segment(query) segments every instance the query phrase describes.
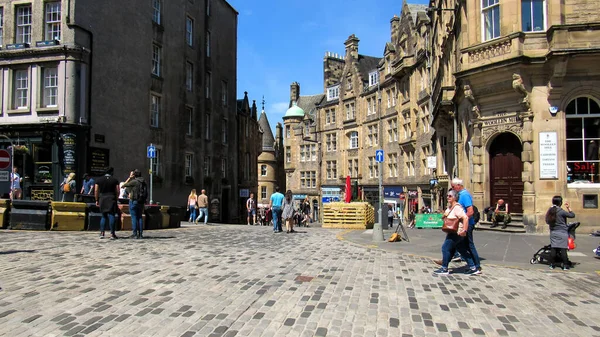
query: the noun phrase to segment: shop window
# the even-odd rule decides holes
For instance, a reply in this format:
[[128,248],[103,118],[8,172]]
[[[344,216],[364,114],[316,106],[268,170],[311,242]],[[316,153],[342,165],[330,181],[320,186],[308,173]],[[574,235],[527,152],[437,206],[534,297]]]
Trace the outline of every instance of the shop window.
[[598,167],[600,166],[599,156],[600,128],[600,105],[594,100],[587,97],[579,97],[570,102],[565,110],[566,118],[567,166],[568,175],[567,179],[569,183],[599,183]]
[[44,146],[40,144],[34,144],[33,147],[34,171],[34,184],[52,184],[52,151],[51,146]]

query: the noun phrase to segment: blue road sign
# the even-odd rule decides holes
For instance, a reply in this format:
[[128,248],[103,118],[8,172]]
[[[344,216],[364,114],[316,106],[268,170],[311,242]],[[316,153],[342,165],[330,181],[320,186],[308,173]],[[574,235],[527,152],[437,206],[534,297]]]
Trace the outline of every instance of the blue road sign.
[[156,158],[156,150],[155,146],[151,145],[147,147],[147,158]]
[[384,162],[384,151],[382,150],[376,150],[376,154],[375,156],[376,162]]

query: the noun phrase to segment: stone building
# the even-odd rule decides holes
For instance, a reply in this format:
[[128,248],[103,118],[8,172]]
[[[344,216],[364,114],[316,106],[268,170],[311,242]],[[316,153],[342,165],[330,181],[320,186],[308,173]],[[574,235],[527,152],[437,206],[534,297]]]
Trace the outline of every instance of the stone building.
[[244,140],[239,142],[238,157],[238,179],[237,183],[239,190],[238,200],[239,210],[239,222],[246,221],[246,201],[250,193],[254,193],[256,199],[258,187],[258,175],[257,171],[258,163],[258,158],[262,150],[262,132],[258,122],[256,101],[254,99],[251,106],[250,106],[247,92],[244,92],[244,98],[237,101],[237,111],[238,139]]
[[281,193],[285,193],[286,186],[283,159],[283,150],[282,127],[278,122],[276,126],[276,136],[274,136],[264,108],[264,100],[262,110],[258,121],[262,136],[261,151],[257,161],[258,173],[258,190],[256,198],[259,206],[263,206],[268,205],[271,196],[275,191],[275,187],[279,187]]
[[[290,108],[284,117],[287,179],[289,185],[301,196],[308,195],[313,203],[326,202],[343,199],[344,193],[353,193],[353,199],[364,199],[375,205],[379,202],[379,168],[376,158],[376,150],[384,150],[383,177],[384,199],[386,203],[397,203],[406,199],[413,210],[432,203],[429,189],[433,171],[428,167],[428,158],[433,156],[431,142],[432,138],[429,78],[427,68],[425,37],[428,31],[429,19],[424,5],[409,5],[405,3],[402,9],[402,16],[391,19],[391,41],[385,44],[383,57],[364,56],[358,53],[359,38],[352,34],[345,42],[345,54],[341,56],[327,52],[324,59],[324,94],[309,96],[300,96],[298,83],[291,84]],[[352,191],[346,191],[345,184],[349,175],[352,187]]]
[[[106,167],[113,166],[118,179],[125,179],[130,169],[137,168],[146,173],[150,170],[146,147],[155,144],[157,158],[152,166],[154,200],[166,204],[183,205],[191,188],[206,188],[213,205],[211,212],[223,221],[228,221],[228,214],[237,214],[238,157],[235,151],[239,144],[236,122],[236,66],[237,12],[224,0],[189,1],[185,0],[121,1],[70,0],[66,1],[0,1],[1,28],[0,73],[2,81],[0,132],[28,147],[30,152],[15,159],[24,177],[25,197],[36,199],[60,199],[58,185],[66,173],[75,172],[79,183],[84,172],[100,175]],[[228,212],[220,212],[221,204]]]
[[600,57],[600,13],[597,9],[597,0],[567,0],[562,2],[546,0],[502,0],[480,1],[432,0],[430,14],[432,25],[432,72],[438,172],[441,182],[454,174],[464,179],[480,209],[502,198],[508,202],[511,212],[522,213],[525,227],[530,231],[548,230],[543,218],[554,195],[561,195],[569,202],[579,221],[590,229],[599,227],[594,220],[598,213],[599,176],[598,143],[600,139],[600,101],[598,61]]

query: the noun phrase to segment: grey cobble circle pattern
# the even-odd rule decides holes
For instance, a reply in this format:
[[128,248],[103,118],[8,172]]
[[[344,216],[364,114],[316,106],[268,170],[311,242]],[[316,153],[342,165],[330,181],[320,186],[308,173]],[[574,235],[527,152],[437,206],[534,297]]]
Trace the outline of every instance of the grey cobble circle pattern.
[[599,336],[600,283],[597,275],[565,272],[486,267],[482,276],[455,275],[441,276],[431,275],[435,266],[426,258],[371,248],[336,239],[340,231],[315,228],[302,228],[298,234],[273,234],[270,228],[263,227],[214,225],[159,231],[148,231],[144,240],[101,240],[93,233],[18,232],[12,231],[0,232],[0,336],[212,336],[520,336]]

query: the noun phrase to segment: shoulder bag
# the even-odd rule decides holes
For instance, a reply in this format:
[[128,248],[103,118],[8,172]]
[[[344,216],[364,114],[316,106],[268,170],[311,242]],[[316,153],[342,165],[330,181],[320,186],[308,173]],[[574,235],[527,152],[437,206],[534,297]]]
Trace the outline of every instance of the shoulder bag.
[[[455,218],[451,219],[447,217],[444,217],[443,222],[442,231],[448,233],[457,233],[458,231],[460,218]],[[454,208],[461,205],[458,205],[458,204],[454,206],[450,212],[451,213]]]

